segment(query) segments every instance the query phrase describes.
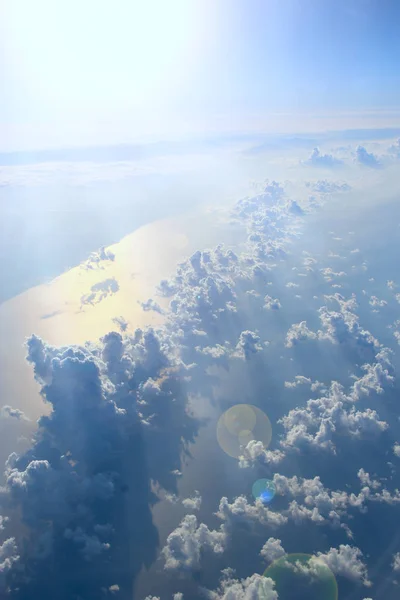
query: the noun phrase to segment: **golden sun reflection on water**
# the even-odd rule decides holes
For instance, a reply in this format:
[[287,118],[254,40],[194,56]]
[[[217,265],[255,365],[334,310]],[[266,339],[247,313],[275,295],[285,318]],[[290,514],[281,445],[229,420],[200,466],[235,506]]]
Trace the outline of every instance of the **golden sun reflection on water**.
[[[143,227],[108,248],[115,256],[115,261],[102,261],[100,265],[88,270],[82,265],[72,268],[49,283],[34,287],[0,305],[0,358],[2,366],[0,389],[3,404],[7,403],[26,412],[33,420],[43,413],[44,407],[38,392],[38,386],[33,379],[32,368],[25,360],[26,352],[23,341],[33,333],[54,345],[81,344],[88,340],[95,340],[112,330],[119,329],[112,319],[121,315],[128,323],[130,332],[137,327],[160,324],[162,317],[157,313],[142,310],[140,303],[154,296],[155,289],[160,280],[173,274],[177,263],[191,252],[193,246],[188,235],[182,231],[191,231],[191,218],[158,221]],[[81,302],[89,297],[93,286],[115,279],[120,289],[113,294],[108,290],[101,298],[101,293],[96,293],[93,304]]]

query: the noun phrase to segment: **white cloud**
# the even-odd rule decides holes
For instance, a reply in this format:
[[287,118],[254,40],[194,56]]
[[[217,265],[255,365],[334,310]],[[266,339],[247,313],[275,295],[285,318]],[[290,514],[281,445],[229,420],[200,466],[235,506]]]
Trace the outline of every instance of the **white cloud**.
[[369,167],[376,168],[380,167],[380,163],[377,157],[373,153],[369,153],[364,146],[358,145],[356,149],[356,159],[359,164]]
[[279,464],[284,459],[285,455],[281,450],[272,450],[266,449],[264,445],[261,441],[251,440],[243,450],[243,454],[239,458],[239,467],[246,468],[256,463],[275,465]]
[[7,574],[18,561],[19,559],[17,547],[16,542],[14,538],[9,538],[0,545],[0,591],[4,591],[6,584],[6,578]]
[[105,247],[101,247],[98,251],[91,253],[86,261],[81,264],[81,268],[88,270],[99,269],[104,269],[104,263],[109,261],[113,262],[115,260],[115,256],[113,252]]
[[285,555],[286,553],[281,544],[281,540],[270,537],[265,543],[263,547],[260,552],[260,555],[268,562],[272,562]]
[[264,298],[264,307],[269,310],[278,310],[281,308],[281,304],[279,300],[277,299],[273,299],[271,296],[267,295]]
[[331,181],[324,179],[326,180],[320,180],[313,182],[307,182],[306,184],[312,191],[320,193],[325,195],[326,194],[330,195],[331,194],[341,192],[347,192],[351,190],[351,187],[347,182]]
[[162,552],[165,562],[165,569],[169,570],[190,571],[196,570],[200,567],[201,555],[203,551],[207,549],[217,554],[222,553],[226,545],[227,537],[223,525],[219,531],[215,530],[211,530],[202,522],[199,526],[195,515],[186,515],[180,524],[168,537]]
[[[131,335],[122,322],[122,334],[111,332],[97,342],[80,347],[53,348],[34,336],[28,341],[28,357],[51,411],[40,421],[39,436],[30,452],[20,458],[13,456],[7,466],[6,492],[29,526],[31,534],[29,541],[37,555],[43,552],[45,538],[52,542],[62,584],[69,585],[62,574],[68,570],[63,549],[96,562],[98,557],[112,555],[113,546],[122,543],[126,531],[117,508],[123,504],[123,493],[139,509],[132,518],[138,518],[149,542],[148,565],[155,557],[158,537],[151,520],[152,483],[175,501],[178,493],[176,478],[181,475],[182,454],[195,439],[199,423],[190,414],[189,395],[209,397],[218,409],[218,393],[225,394],[222,384],[234,366],[239,375],[238,395],[251,373],[252,390],[258,390],[258,373],[251,371],[255,360],[264,361],[281,387],[285,377],[293,377],[293,371],[272,373],[280,354],[294,356],[297,352],[286,352],[278,339],[268,347],[264,341],[270,323],[278,318],[262,310],[265,302],[271,310],[280,301],[264,295],[275,274],[311,205],[302,198],[289,198],[285,187],[268,181],[259,195],[239,201],[233,215],[248,232],[244,252],[238,254],[222,246],[195,252],[177,268],[176,277],[162,283],[159,292],[171,302],[160,330],[137,330]],[[318,353],[321,345],[335,353],[343,345],[357,351],[360,360],[346,371],[346,386],[334,380],[336,363],[327,364],[327,387],[312,378],[326,376],[312,373],[310,377],[299,375],[284,384],[296,391],[299,385],[307,385],[320,396],[303,405],[288,397],[290,411],[278,396],[270,400],[276,421],[276,450],[266,449],[261,442],[251,441],[244,449],[238,466],[262,466],[265,471],[289,465],[289,453],[295,451],[301,469],[304,448],[324,449],[336,456],[329,457],[340,471],[343,445],[362,438],[374,440],[389,427],[363,400],[382,392],[395,381],[390,352],[370,332],[361,326],[355,297],[336,295],[326,296],[319,314],[320,330],[311,332],[305,320],[294,324],[287,333],[286,345],[290,347],[309,339]],[[227,545],[234,527],[246,524],[249,530],[277,528],[289,523],[341,527],[350,535],[347,523],[354,511],[365,511],[369,502],[393,505],[400,503],[400,492],[386,490],[362,468],[354,445],[354,457],[361,487],[359,492],[328,489],[319,478],[305,479],[274,474],[278,498],[273,510],[245,497],[221,498],[216,516],[223,522],[215,531],[189,514],[169,536],[162,552],[167,570],[190,571],[200,568],[203,552],[219,555]],[[348,545],[325,555],[342,574],[367,581],[360,555]],[[226,579],[213,598],[251,598],[258,588],[258,575],[244,580]],[[324,278],[333,280],[345,273],[329,267],[320,273],[312,256],[300,254],[300,269],[314,276],[327,288]],[[270,537],[260,553],[266,557],[284,551],[279,540]],[[182,501],[184,508],[198,511],[202,497],[198,494]],[[338,184],[319,183],[322,196],[345,190]],[[104,590],[116,585],[112,571]],[[43,522],[55,524],[51,530],[42,531]],[[304,317],[296,305],[295,321]],[[92,260],[93,265],[101,264],[102,258]],[[353,367],[356,374],[347,386]]]
[[363,486],[367,486],[373,489],[377,489],[377,488],[381,487],[381,483],[375,480],[372,480],[369,473],[367,472],[362,468],[358,471],[357,475],[360,481]]
[[271,510],[258,501],[253,504],[249,504],[245,496],[239,496],[230,504],[226,497],[221,498],[218,510],[216,514],[228,527],[232,527],[239,523],[243,523],[254,524],[259,523],[273,528],[281,526],[287,522],[287,517],[280,513]]
[[304,376],[295,376],[295,380],[293,382],[285,381],[284,383],[285,387],[291,389],[289,388],[294,389],[301,385],[309,385],[313,384],[311,379]]
[[387,301],[383,300],[381,300],[375,296],[374,295],[370,297],[369,304],[375,308],[381,308],[387,305]]
[[192,510],[196,510],[196,511],[200,510],[202,499],[202,498],[198,491],[195,491],[195,495],[192,497],[183,499],[182,502],[183,506],[187,509]]
[[287,449],[294,448],[300,449],[305,446],[313,446],[317,448],[335,452],[335,440],[337,435],[345,434],[354,438],[358,438],[371,435],[378,435],[387,429],[388,425],[385,421],[380,421],[377,412],[368,408],[363,411],[358,411],[353,407],[349,407],[349,399],[344,393],[343,387],[336,382],[332,382],[328,394],[317,399],[308,401],[305,407],[300,407],[290,410],[280,421],[285,429],[285,435],[280,445]]
[[0,410],[0,418],[6,419],[8,418],[12,418],[18,420],[28,421],[29,420],[24,413],[24,412],[18,409],[12,407],[8,405],[4,405]]
[[120,588],[118,584],[113,584],[107,589],[113,594],[118,593],[120,590]]
[[286,346],[290,348],[302,341],[311,340],[316,340],[318,335],[307,327],[306,321],[303,321],[297,324],[293,324],[287,333],[286,338]]
[[305,321],[292,325],[287,334],[286,341],[286,346],[291,347],[296,344],[308,340],[328,340],[335,344],[340,344],[347,343],[362,348],[370,349],[373,351],[379,348],[380,344],[372,335],[369,331],[363,329],[359,324],[359,318],[354,312],[357,304],[354,296],[347,300],[337,293],[331,296],[326,296],[326,300],[336,302],[339,307],[339,311],[331,311],[325,305],[318,310],[322,328],[322,330],[314,332],[309,329]]
[[388,150],[390,154],[394,155],[396,158],[400,158],[400,137],[394,144],[390,146]]
[[366,565],[362,560],[362,553],[359,548],[346,545],[340,545],[339,549],[331,548],[326,554],[318,553],[317,557],[324,562],[332,571],[335,575],[339,575],[347,578],[353,581],[360,581],[366,586],[372,585],[368,578],[368,574]]
[[250,360],[251,356],[263,350],[260,337],[255,332],[249,331],[242,331],[239,337],[239,340],[237,344],[236,349],[235,355],[246,360]]
[[343,163],[341,160],[335,157],[331,154],[322,154],[319,148],[315,147],[312,152],[310,156],[303,164],[315,167],[330,168],[341,166]]
[[393,555],[392,567],[395,572],[399,572],[400,570],[400,552],[397,553]]
[[274,588],[274,583],[271,579],[257,573],[250,577],[240,580],[229,577],[222,580],[217,591],[205,591],[206,597],[210,600],[254,600],[258,599],[269,600],[278,600],[278,595]]
[[318,508],[314,507],[315,508],[310,509],[305,506],[299,505],[296,501],[292,501],[289,505],[286,513],[295,524],[300,524],[305,521],[309,520],[317,524],[324,524],[326,521],[322,515],[319,512]]

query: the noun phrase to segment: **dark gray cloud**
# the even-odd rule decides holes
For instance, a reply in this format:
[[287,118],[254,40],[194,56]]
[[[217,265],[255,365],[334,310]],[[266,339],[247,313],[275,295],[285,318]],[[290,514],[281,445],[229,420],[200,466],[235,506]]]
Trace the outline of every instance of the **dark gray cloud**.
[[182,385],[182,374],[174,370],[162,341],[153,330],[138,331],[132,336],[123,337],[117,333],[109,333],[96,345],[54,349],[35,336],[28,340],[28,360],[33,363],[35,374],[42,387],[42,395],[52,408],[50,415],[41,417],[33,448],[22,455],[9,457],[6,471],[5,502],[19,508],[23,521],[29,528],[29,552],[21,551],[22,572],[13,572],[10,586],[17,598],[31,598],[35,593],[42,598],[54,597],[54,586],[61,590],[59,598],[70,598],[77,594],[96,599],[100,590],[118,584],[124,597],[143,564],[148,564],[154,559],[158,541],[150,510],[156,499],[151,490],[151,481],[157,481],[166,489],[176,492],[176,476],[172,474],[180,465],[185,440],[192,440],[196,430],[196,422],[186,411],[186,395]]
[[152,311],[157,312],[161,314],[164,314],[164,312],[160,306],[156,301],[152,299],[149,299],[145,302],[139,302],[142,308],[145,312]]
[[128,326],[128,322],[121,316],[117,317],[115,317],[112,319],[114,323],[118,326],[121,332],[125,332],[127,330]]
[[109,278],[95,284],[91,286],[89,293],[82,295],[80,300],[81,304],[81,307],[85,305],[93,305],[97,304],[103,300],[107,297],[118,292],[119,290],[119,284],[115,278]]

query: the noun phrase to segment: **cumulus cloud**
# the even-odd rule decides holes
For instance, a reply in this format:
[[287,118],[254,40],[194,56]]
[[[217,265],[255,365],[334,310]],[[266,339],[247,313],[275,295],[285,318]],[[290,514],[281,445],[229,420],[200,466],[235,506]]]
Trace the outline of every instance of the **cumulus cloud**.
[[[393,356],[362,324],[355,297],[322,296],[329,282],[343,276],[344,271],[329,268],[319,271],[320,255],[302,254],[298,259],[298,275],[306,274],[324,287],[317,294],[325,299],[313,331],[306,325],[313,322],[306,299],[295,307],[265,294],[271,281],[275,287],[280,262],[290,255],[292,243],[298,239],[302,223],[315,203],[290,195],[285,186],[267,181],[258,194],[238,201],[230,217],[248,237],[239,252],[222,246],[195,252],[178,266],[175,276],[160,283],[159,293],[170,302],[159,330],[147,329],[128,333],[125,321],[114,320],[121,332],[111,331],[96,343],[55,348],[33,335],[27,342],[28,356],[49,411],[41,420],[31,450],[8,460],[3,497],[20,512],[28,533],[28,542],[20,551],[22,564],[32,566],[30,582],[15,574],[14,591],[20,586],[25,597],[52,598],[46,587],[50,572],[51,584],[65,590],[59,600],[69,600],[75,587],[68,574],[83,573],[93,597],[102,589],[123,595],[132,592],[127,582],[156,559],[158,540],[151,509],[157,498],[153,489],[162,489],[174,502],[178,497],[177,478],[200,425],[191,412],[192,398],[208,397],[218,411],[220,398],[225,395],[224,383],[231,373],[238,374],[238,395],[265,392],[269,378],[279,393],[284,386],[293,390],[284,404],[279,394],[269,400],[276,428],[276,449],[268,449],[253,439],[244,449],[238,465],[269,473],[280,465],[284,473],[272,474],[278,496],[271,509],[242,495],[221,498],[216,515],[222,524],[215,530],[188,514],[168,537],[162,553],[167,571],[192,572],[201,569],[202,555],[220,556],[238,529],[245,527],[249,534],[277,529],[288,524],[340,528],[351,536],[348,524],[354,510],[362,516],[369,502],[394,506],[400,503],[400,492],[387,490],[373,468],[361,469],[355,445],[360,440],[376,440],[389,426],[367,402],[394,384]],[[311,456],[332,460],[340,472],[343,444],[351,444],[358,464],[352,475],[360,491],[331,489],[318,478],[287,477],[284,470],[294,452],[300,469],[305,455],[311,471]],[[284,349],[308,342],[311,349],[333,352],[352,350],[357,359],[336,382],[336,363],[328,360],[323,374],[312,372],[313,363],[297,370],[280,370],[279,355],[292,357],[297,351]],[[342,575],[364,582],[368,581],[358,549],[342,545],[324,555]],[[259,575],[239,581],[230,573],[210,597],[247,599],[259,591]],[[321,182],[312,185],[315,199],[348,190],[343,183]],[[269,538],[260,553],[267,561],[284,551],[280,539]],[[181,502],[190,511],[200,509],[201,495],[197,493]],[[301,385],[307,385],[317,398],[295,401]],[[281,316],[285,326],[270,346],[265,342],[270,330],[279,326]],[[114,569],[116,562],[129,577],[118,580]],[[110,289],[90,290],[100,296]],[[6,410],[5,418],[19,417]],[[271,587],[268,592],[273,600],[277,595]],[[131,565],[126,557],[135,557]],[[55,569],[49,572],[49,560]]]
[[81,268],[88,270],[104,269],[104,263],[111,262],[115,261],[115,254],[111,250],[101,247],[98,251],[91,253],[86,261],[81,264]]
[[149,299],[145,302],[139,302],[139,303],[144,311],[147,312],[151,311],[156,312],[160,314],[164,314],[164,311],[156,301],[152,299]]
[[114,594],[118,593],[120,590],[118,584],[113,584],[108,588],[111,593]]
[[394,155],[396,158],[400,158],[400,138],[396,140],[396,141],[394,144],[390,146],[388,150],[390,154]]
[[[41,558],[29,583],[16,577],[14,585],[23,588],[24,592],[45,599],[53,597],[54,585],[63,590],[62,600],[70,598],[75,584],[70,572],[81,573],[93,592],[118,584],[124,594],[130,586],[127,578],[116,582],[113,564],[115,560],[134,578],[144,564],[149,564],[155,559],[158,540],[157,532],[152,522],[151,506],[155,499],[150,487],[153,481],[172,493],[176,492],[176,474],[180,468],[185,441],[192,441],[198,425],[187,409],[188,399],[181,381],[185,368],[171,358],[163,340],[150,328],[124,337],[116,332],[109,333],[97,343],[79,347],[52,348],[35,335],[28,340],[28,360],[32,363],[44,397],[52,410],[39,420],[39,428],[32,449],[19,456],[11,456],[7,464],[5,498],[20,511],[24,522],[28,525],[30,554]],[[24,548],[20,559],[25,563],[30,557]],[[133,554],[137,558],[131,563],[124,560]],[[56,567],[49,572],[48,559]],[[86,570],[81,567],[82,560],[89,565]],[[141,543],[146,538],[146,549]],[[93,568],[98,575],[92,577]]]
[[232,577],[223,578],[218,589],[214,591],[205,590],[204,593],[209,600],[247,600],[261,598],[264,600],[278,600],[278,595],[274,588],[274,583],[271,579],[259,574],[255,574],[245,579],[239,580]]
[[340,166],[344,163],[341,160],[335,157],[331,154],[322,154],[319,148],[315,147],[312,152],[310,156],[304,163],[306,165],[316,167],[331,168]]
[[364,146],[358,145],[356,149],[356,161],[361,165],[373,168],[377,168],[381,166],[379,161],[377,157],[373,153],[369,153]]
[[128,326],[128,322],[121,316],[117,317],[114,317],[112,320],[119,328],[121,332],[125,332],[127,330]]
[[346,545],[340,545],[339,549],[335,548],[331,548],[327,553],[318,553],[318,559],[323,561],[331,570],[335,575],[339,575],[354,581],[358,581],[362,583],[366,586],[372,585],[368,578],[367,568],[362,559],[362,553],[359,548]]
[[341,192],[348,192],[352,189],[350,185],[346,182],[331,181],[325,179],[323,180],[318,180],[314,182],[307,182],[306,186],[310,188],[312,191],[324,194],[331,194]]
[[295,377],[294,381],[290,382],[291,381],[285,381],[284,384],[286,388],[292,389],[296,388],[301,385],[309,385],[313,384],[311,379],[304,376],[295,376]]
[[18,561],[19,557],[15,538],[10,538],[1,543],[0,544],[0,591],[4,592],[6,587],[6,578],[8,573]]
[[305,320],[301,322],[292,325],[288,331],[286,337],[286,347],[290,348],[296,345],[300,342],[308,340],[315,340],[318,338],[317,334],[309,329]]
[[334,452],[336,451],[335,441],[337,437],[344,434],[354,438],[373,436],[379,435],[388,428],[387,422],[379,420],[379,416],[376,411],[368,408],[363,411],[357,410],[353,407],[349,407],[348,398],[344,393],[343,388],[336,382],[332,382],[328,394],[317,399],[308,401],[305,407],[299,407],[291,410],[280,420],[285,431],[285,435],[281,443],[285,449],[295,448],[299,449],[309,446]]
[[286,553],[284,549],[281,544],[281,540],[270,537],[265,543],[260,552],[260,555],[268,562],[272,562],[285,555]]
[[395,572],[399,572],[400,570],[400,552],[397,553],[393,555],[392,567]]
[[119,290],[119,285],[115,278],[108,278],[95,284],[90,288],[90,292],[81,296],[80,303],[81,301],[81,307],[85,305],[93,305],[97,304],[103,300],[107,297],[118,292]]
[[237,343],[235,355],[244,359],[249,360],[251,356],[263,350],[260,337],[254,332],[250,331],[244,331],[240,334],[238,343]]
[[202,498],[198,491],[195,491],[195,493],[193,497],[182,499],[182,503],[185,508],[189,510],[196,510],[196,511],[200,510],[201,505],[202,501]]
[[193,571],[200,568],[201,554],[206,550],[219,554],[223,552],[226,542],[227,537],[223,526],[218,530],[211,530],[203,523],[198,525],[197,518],[193,515],[186,515],[180,524],[168,537],[162,552],[165,562],[165,570]]
[[377,488],[381,487],[381,483],[375,480],[372,480],[369,473],[367,472],[362,468],[358,471],[357,475],[360,481],[363,486],[367,486],[373,489],[377,489]]
[[306,321],[292,325],[288,331],[286,337],[286,347],[291,348],[299,343],[311,340],[329,341],[334,344],[348,345],[348,346],[358,350],[362,355],[373,355],[380,347],[379,341],[367,330],[362,327],[359,322],[359,318],[355,311],[357,304],[354,296],[347,300],[341,295],[337,293],[324,298],[329,302],[335,302],[337,306],[337,310],[331,310],[326,305],[321,307],[318,311],[322,328],[317,331],[313,331],[308,328]]
[[281,304],[279,300],[278,299],[274,299],[270,296],[266,295],[264,299],[265,304],[264,305],[265,308],[269,310],[278,310],[281,308]]
[[249,504],[245,496],[238,496],[231,504],[226,497],[221,498],[218,510],[216,514],[226,525],[228,530],[239,523],[244,523],[253,526],[258,523],[273,528],[279,527],[287,522],[287,517],[279,512],[273,511],[258,501],[254,504]]
[[29,420],[24,413],[24,412],[18,409],[12,407],[8,405],[4,405],[0,410],[0,418],[12,418],[18,420]]
[[243,454],[239,458],[239,468],[246,468],[257,463],[272,465],[277,465],[285,458],[285,454],[280,450],[272,450],[266,449],[264,445],[261,441],[251,440],[243,450]]
[[370,297],[369,303],[372,307],[377,308],[381,308],[387,305],[387,301],[383,300],[380,299],[373,295],[373,296]]

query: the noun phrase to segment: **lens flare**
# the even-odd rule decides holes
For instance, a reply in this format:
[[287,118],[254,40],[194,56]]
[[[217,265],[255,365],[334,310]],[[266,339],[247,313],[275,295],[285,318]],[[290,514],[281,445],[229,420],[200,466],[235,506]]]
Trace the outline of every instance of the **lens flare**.
[[254,405],[244,404],[239,404],[230,408],[220,416],[217,426],[217,439],[220,446],[226,454],[232,457],[237,458],[243,454],[243,449],[251,440],[260,441],[267,448],[271,442],[272,432],[271,424],[266,414]]
[[321,560],[318,557],[306,554],[294,554],[281,557],[272,563],[264,572],[264,576],[270,578],[274,581],[279,600],[338,600],[338,586],[334,575],[327,565]]
[[226,411],[223,416],[225,425],[231,435],[239,435],[241,431],[252,431],[256,424],[257,420],[256,414],[250,405],[243,404],[239,404]]
[[276,493],[276,488],[275,484],[272,480],[266,479],[259,479],[253,484],[252,489],[252,493],[255,500],[260,499],[263,504],[267,504],[271,502],[274,497]]

